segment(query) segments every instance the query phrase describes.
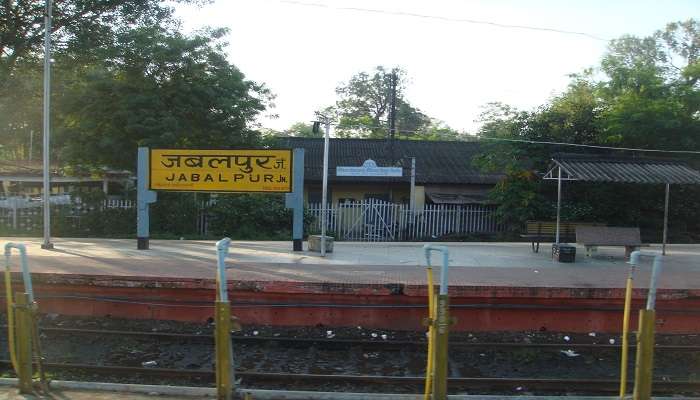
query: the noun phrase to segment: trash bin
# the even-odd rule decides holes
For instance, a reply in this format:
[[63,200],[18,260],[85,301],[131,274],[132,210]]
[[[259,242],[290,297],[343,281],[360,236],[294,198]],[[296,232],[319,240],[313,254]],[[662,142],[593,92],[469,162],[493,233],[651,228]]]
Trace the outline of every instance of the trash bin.
[[[308,240],[308,250],[315,252],[321,252],[321,235],[309,235]],[[333,248],[334,238],[330,236],[326,236],[326,253],[333,253]]]
[[564,243],[556,244],[556,243],[552,245],[552,256],[556,261],[564,263],[571,263],[575,262],[576,251],[576,247],[572,245]]

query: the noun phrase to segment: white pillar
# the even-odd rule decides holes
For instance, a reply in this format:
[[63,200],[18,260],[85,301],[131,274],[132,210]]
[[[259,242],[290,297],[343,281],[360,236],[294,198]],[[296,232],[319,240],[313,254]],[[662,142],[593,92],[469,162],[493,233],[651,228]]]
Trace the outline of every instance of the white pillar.
[[324,144],[323,165],[322,195],[321,232],[321,256],[325,257],[326,253],[326,236],[327,214],[327,192],[328,170],[329,135],[330,133],[330,121],[326,119],[325,124]]
[[558,168],[558,180],[557,178],[558,186],[557,211],[556,218],[556,244],[558,245],[560,242],[560,219],[561,201],[562,179],[562,175],[561,177],[562,172],[561,165]]
[[50,71],[51,63],[50,59],[51,55],[50,46],[52,0],[46,0],[45,19],[45,30],[44,43],[45,47],[44,58],[43,123],[43,226],[43,242],[41,246],[44,249],[52,249],[53,245],[50,238],[50,198],[51,194],[50,185],[50,154],[49,150],[50,142]]
[[411,157],[411,165],[410,188],[410,210],[413,215],[415,212],[416,199],[415,198],[416,195],[415,190],[415,179],[416,165],[416,161],[415,157]]
[[663,234],[662,251],[662,255],[666,255],[667,234],[668,228],[669,201],[670,193],[670,184],[667,183],[665,193],[665,202],[664,219]]

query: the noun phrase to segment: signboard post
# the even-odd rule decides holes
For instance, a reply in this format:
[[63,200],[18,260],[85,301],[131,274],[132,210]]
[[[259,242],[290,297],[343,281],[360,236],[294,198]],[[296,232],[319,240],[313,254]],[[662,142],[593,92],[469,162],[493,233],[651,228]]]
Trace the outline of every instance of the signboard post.
[[293,189],[291,193],[286,194],[286,207],[292,209],[293,215],[293,228],[292,232],[293,246],[293,251],[302,251],[303,233],[303,204],[304,194],[303,190],[304,176],[304,156],[305,150],[302,148],[296,148],[293,152]]
[[[296,149],[293,156],[292,150],[262,150],[258,149],[244,150],[149,149],[141,146],[138,150],[137,225],[138,249],[148,249],[149,225],[149,204],[156,201],[156,190],[189,192],[240,193],[287,193],[287,207],[294,209],[294,221],[293,234],[295,250],[301,250],[303,207],[303,150]],[[294,155],[300,156],[300,161],[295,160]]]
[[142,250],[149,250],[149,244],[150,208],[149,204],[154,203],[157,198],[157,193],[148,189],[149,187],[149,149],[144,147],[138,147],[137,172],[137,249]]

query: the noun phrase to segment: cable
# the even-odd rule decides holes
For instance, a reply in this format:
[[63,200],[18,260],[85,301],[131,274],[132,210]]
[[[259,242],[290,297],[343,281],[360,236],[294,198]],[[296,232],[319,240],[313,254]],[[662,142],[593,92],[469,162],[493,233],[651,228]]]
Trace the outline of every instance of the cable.
[[598,41],[608,41],[610,40],[590,33],[564,30],[552,28],[513,24],[500,23],[489,21],[431,15],[400,11],[395,11],[354,7],[347,7],[331,6],[326,4],[301,2],[293,0],[277,0],[281,3],[300,6],[313,7],[339,10],[382,14],[411,17],[425,19],[437,20],[451,22],[487,25],[500,28],[530,30],[557,33],[571,35],[581,36]]
[[615,150],[624,151],[652,152],[659,153],[688,154],[700,154],[700,151],[686,150],[673,150],[651,149],[637,148],[617,147],[597,145],[593,145],[570,143],[546,141],[541,141],[518,139],[497,138],[485,137],[477,137],[477,140],[488,140],[499,141],[514,142],[532,144],[539,144],[563,146],[581,147],[590,148]]
[[[699,155],[700,151],[690,150],[674,150],[652,149],[638,148],[618,147],[598,145],[594,145],[549,141],[541,141],[521,139],[500,138],[480,136],[470,136],[467,141],[480,141],[485,140],[498,141],[513,142],[531,144],[537,144],[563,146],[591,148],[612,150],[625,151],[650,152],[659,153],[682,154],[690,154]],[[386,126],[375,126],[356,125],[352,126],[342,126],[346,129],[386,129]],[[429,133],[423,130],[405,130],[398,128],[399,133]],[[366,140],[362,138],[348,138],[351,139]],[[334,123],[333,126],[341,126],[337,123]],[[378,138],[377,140],[386,140]]]

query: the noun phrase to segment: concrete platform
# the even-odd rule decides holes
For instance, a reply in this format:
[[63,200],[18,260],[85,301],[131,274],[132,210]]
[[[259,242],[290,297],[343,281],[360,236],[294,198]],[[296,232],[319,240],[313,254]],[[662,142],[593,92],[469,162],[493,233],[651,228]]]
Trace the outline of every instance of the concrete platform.
[[[334,252],[323,258],[317,253],[291,252],[291,242],[232,242],[228,274],[235,312],[245,323],[354,325],[420,330],[420,319],[424,315],[427,289],[421,243],[358,243],[338,242]],[[613,331],[617,329],[628,266],[622,248],[602,248],[594,258],[586,258],[579,247],[576,264],[554,263],[545,245],[539,254],[531,252],[529,243],[442,243],[450,248],[450,293],[455,314],[462,315],[456,329],[493,330],[542,329],[584,331]],[[212,241],[152,241],[150,251],[135,250],[135,240],[56,239],[54,251],[41,250],[39,239],[0,238],[0,246],[9,241],[26,243],[42,309],[54,312],[190,320],[205,320],[211,316],[215,270],[215,247]],[[700,331],[700,245],[670,245],[660,283],[659,301],[660,330],[670,332]],[[651,261],[637,270],[634,296],[638,308],[643,301],[649,278]],[[13,270],[18,270],[18,257],[12,257]]]

